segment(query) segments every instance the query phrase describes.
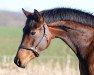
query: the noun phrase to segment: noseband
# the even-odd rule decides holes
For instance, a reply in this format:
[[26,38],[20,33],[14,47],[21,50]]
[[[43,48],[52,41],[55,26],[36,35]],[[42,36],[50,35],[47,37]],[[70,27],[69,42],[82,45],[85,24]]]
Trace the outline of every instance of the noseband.
[[30,47],[29,47],[21,45],[19,48],[29,50],[33,52],[36,57],[40,56],[39,55],[39,53],[34,49],[36,48]]
[[38,50],[37,52],[36,48],[41,42],[44,37],[45,37],[48,43],[48,40],[46,36],[47,36],[45,25],[43,25],[43,28],[44,32],[42,37],[38,43],[37,43],[36,47],[29,47],[22,45],[18,48],[29,50],[33,52],[36,57],[40,56],[39,55]]

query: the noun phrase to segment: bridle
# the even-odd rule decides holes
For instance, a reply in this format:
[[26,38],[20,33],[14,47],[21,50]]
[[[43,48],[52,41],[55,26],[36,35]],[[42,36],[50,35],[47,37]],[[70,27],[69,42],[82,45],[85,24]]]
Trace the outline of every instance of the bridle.
[[36,48],[41,42],[44,37],[45,37],[47,42],[48,42],[47,34],[45,25],[47,24],[44,24],[43,27],[43,32],[44,30],[42,38],[40,40],[35,47],[29,47],[22,45],[20,45],[19,49],[24,49],[32,51],[37,58],[39,55],[38,50],[37,52]]
[[38,50],[37,52],[36,48],[41,42],[44,37],[45,37],[48,43],[47,35],[46,31],[45,24],[43,26],[43,30],[44,30],[42,38],[40,40],[35,47],[29,47],[22,45],[21,44],[19,48],[22,49],[24,49],[32,51],[37,58],[39,55]]

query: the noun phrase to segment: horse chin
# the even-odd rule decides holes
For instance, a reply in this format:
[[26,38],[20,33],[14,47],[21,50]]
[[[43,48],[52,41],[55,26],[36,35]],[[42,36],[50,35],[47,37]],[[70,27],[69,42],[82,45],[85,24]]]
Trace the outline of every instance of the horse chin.
[[31,56],[29,57],[28,57],[24,60],[21,61],[21,63],[20,67],[23,68],[27,67],[27,66],[30,62],[31,60],[35,58],[35,56]]
[[19,67],[24,68],[26,68],[28,64],[30,61],[31,60],[29,60],[25,62],[20,65]]

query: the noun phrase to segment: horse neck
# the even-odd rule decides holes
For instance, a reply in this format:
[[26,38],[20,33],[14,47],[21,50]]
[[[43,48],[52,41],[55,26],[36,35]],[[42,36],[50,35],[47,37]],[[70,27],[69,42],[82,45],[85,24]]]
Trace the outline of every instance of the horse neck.
[[[92,39],[93,35],[94,37],[93,33],[94,35],[94,29],[93,28],[86,25],[83,25],[79,23],[70,21],[57,21],[59,22],[55,22],[48,24],[49,29],[53,36],[55,36],[61,38],[66,44],[67,42],[67,46],[68,44],[72,50],[78,55],[80,55],[83,59],[87,54],[88,56],[88,52],[89,54],[91,50],[90,51],[90,47],[89,47],[92,42],[93,37]],[[79,53],[81,54],[77,54],[77,52]]]
[[[60,21],[58,22],[50,23],[48,26],[50,31],[52,35],[60,38],[66,43],[67,43],[77,56],[79,60],[79,64],[80,72],[81,75],[90,75],[89,72],[90,74],[88,67],[90,67],[86,64],[89,62],[87,62],[88,60],[84,58],[89,54],[93,52],[91,52],[94,47],[92,49],[92,44],[93,42],[94,44],[94,39],[92,43],[92,41],[92,40],[94,36],[93,33],[94,35],[94,29],[91,27],[84,25],[74,22],[66,21]],[[84,36],[81,36],[82,35]]]
[[71,30],[73,28],[74,30],[76,26],[71,25],[70,22],[71,21],[57,21],[59,22],[55,22],[48,24],[48,26],[50,31],[54,37],[58,37],[64,41],[73,51],[73,52],[77,54],[77,52],[76,48],[71,41],[68,35],[68,34],[67,30]]

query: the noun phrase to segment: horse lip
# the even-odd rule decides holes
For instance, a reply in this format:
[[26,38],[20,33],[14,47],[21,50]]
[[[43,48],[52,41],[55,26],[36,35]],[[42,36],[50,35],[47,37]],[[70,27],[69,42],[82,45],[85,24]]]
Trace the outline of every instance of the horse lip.
[[21,67],[21,63],[19,59],[18,60],[16,56],[14,59],[14,63],[19,67]]
[[21,68],[25,68],[25,65],[22,65],[19,59],[18,60],[16,56],[14,59],[14,63],[19,67]]
[[19,67],[24,68],[25,68],[29,62],[31,60],[28,60],[28,61],[20,65],[22,66]]
[[25,68],[26,66],[25,65],[21,65],[20,68]]
[[18,59],[17,58],[17,57],[14,58],[14,63],[19,67],[21,68],[25,68],[31,59],[23,63],[20,63],[22,62]]

